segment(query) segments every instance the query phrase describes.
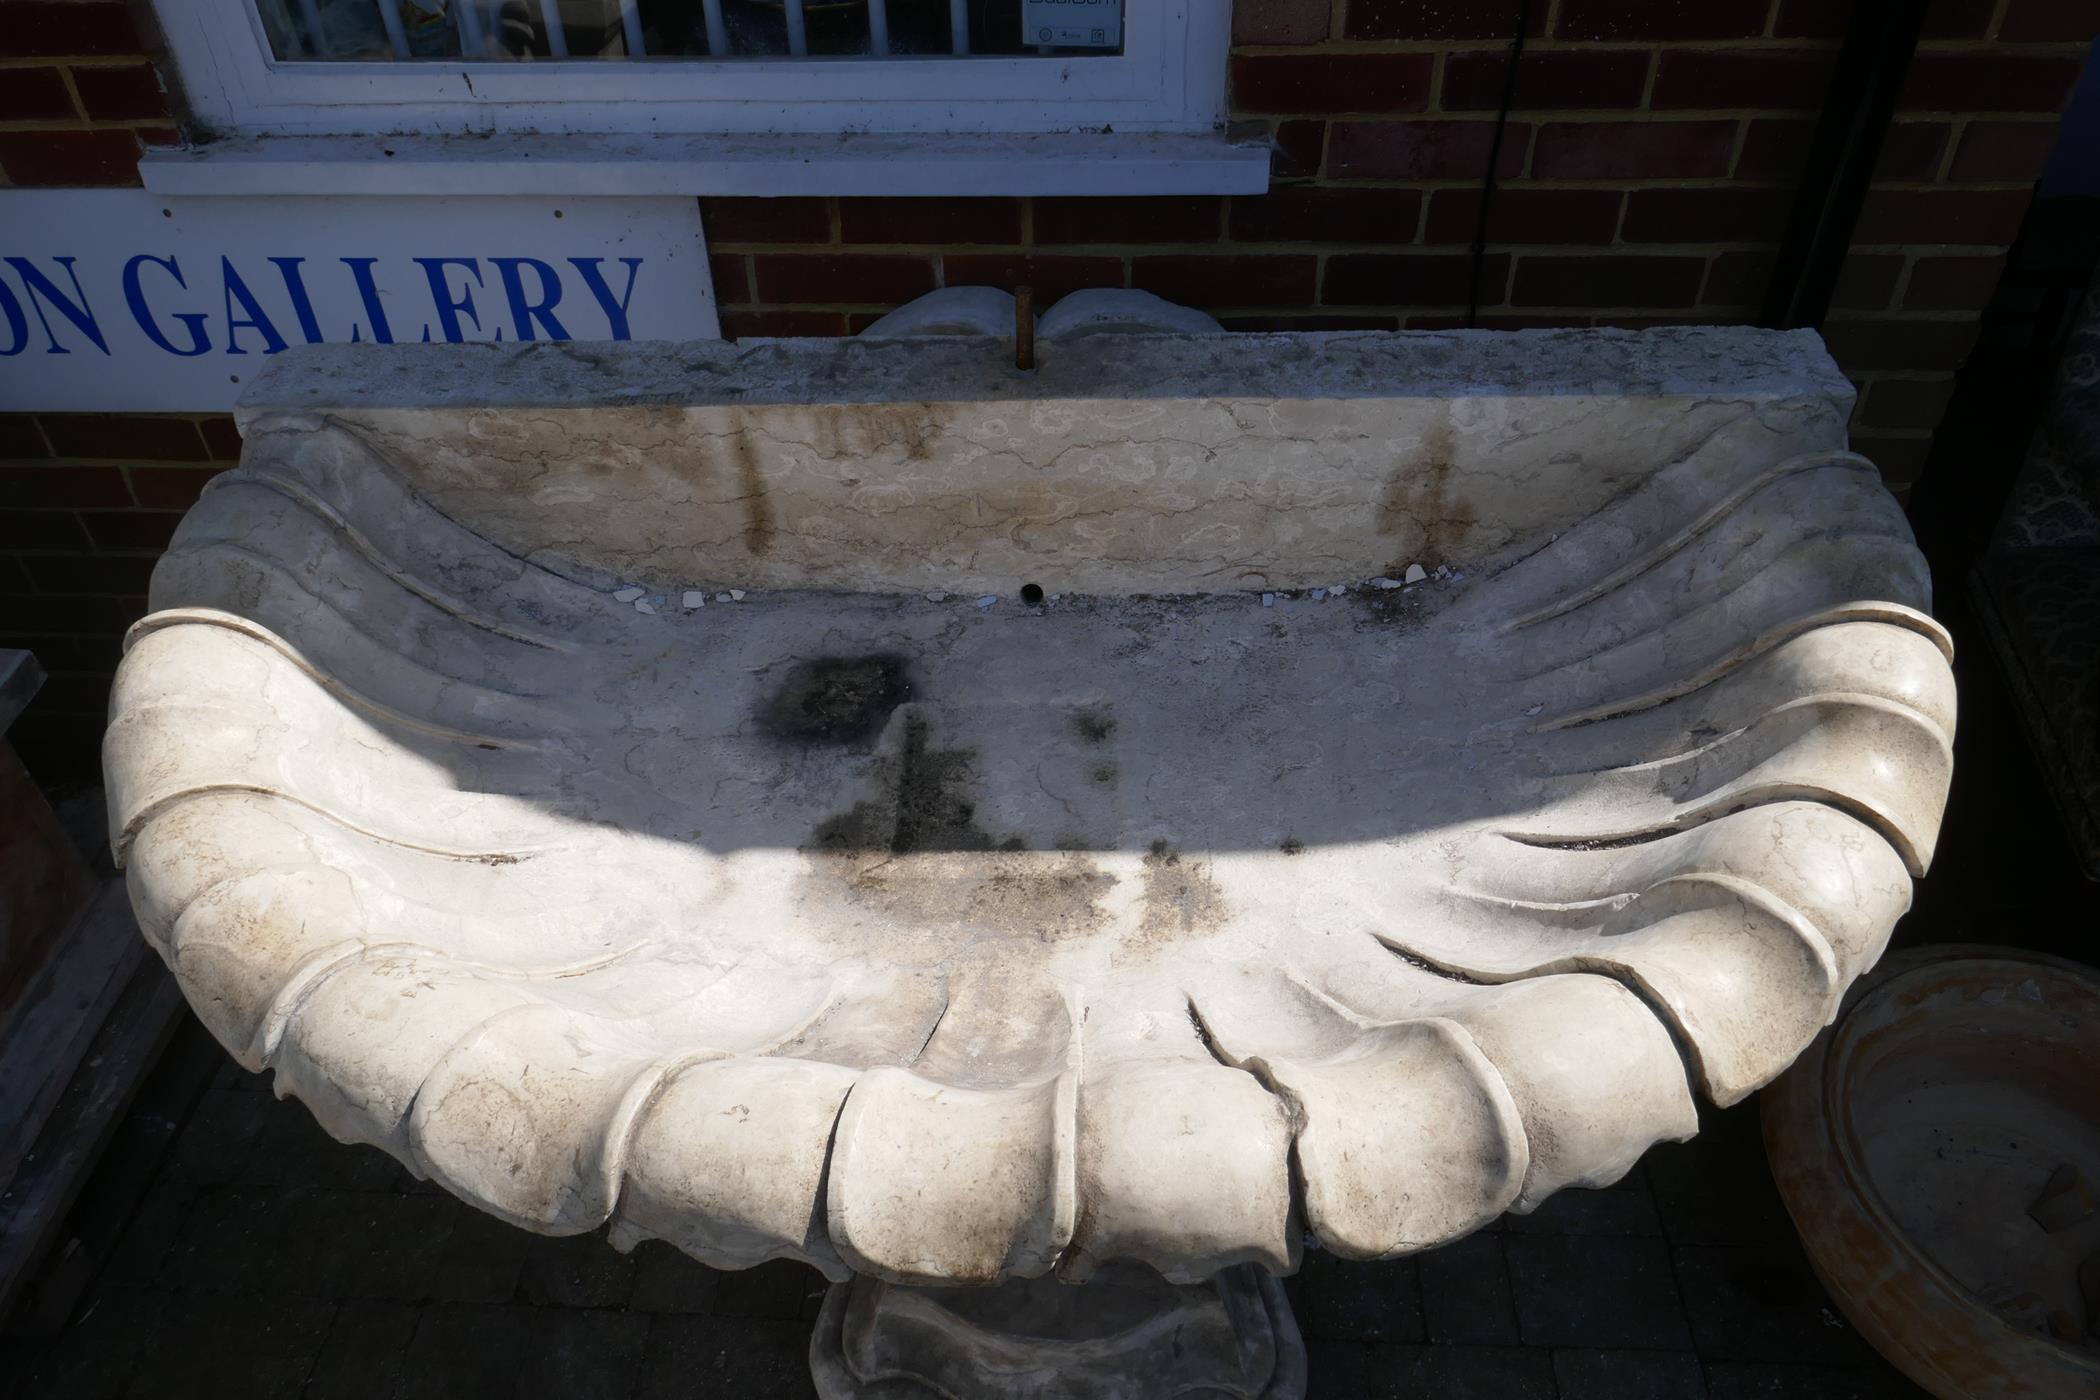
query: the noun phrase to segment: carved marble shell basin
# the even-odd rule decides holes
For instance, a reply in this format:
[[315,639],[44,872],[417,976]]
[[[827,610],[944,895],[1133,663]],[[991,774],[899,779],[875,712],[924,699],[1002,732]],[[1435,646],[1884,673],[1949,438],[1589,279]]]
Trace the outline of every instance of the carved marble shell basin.
[[1786,1068],[1881,949],[1931,853],[1948,783],[1955,694],[1922,560],[1872,465],[1843,450],[1850,391],[1809,333],[1678,331],[1142,337],[1050,344],[1027,376],[993,340],[315,349],[283,356],[246,402],[243,464],[215,481],[160,564],[117,683],[106,753],[114,836],[143,927],[216,1037],[342,1139],[375,1144],[479,1207],[535,1231],[662,1238],[723,1267],[783,1256],[906,1282],[986,1282],[1136,1259],[1188,1281],[1242,1261],[1291,1270],[1307,1231],[1346,1257],[1386,1257],[1435,1246],[1567,1187],[1612,1182],[1652,1143],[1693,1133],[1695,1096],[1732,1103]]

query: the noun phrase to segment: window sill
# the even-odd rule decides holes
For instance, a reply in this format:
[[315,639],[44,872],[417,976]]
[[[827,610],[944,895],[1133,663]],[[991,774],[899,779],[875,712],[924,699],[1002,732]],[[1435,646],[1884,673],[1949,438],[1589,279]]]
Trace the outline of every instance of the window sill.
[[139,162],[145,188],[166,195],[264,195],[863,196],[1247,194],[1267,189],[1270,153],[1265,145],[1233,142],[1220,135],[1063,133],[1036,135],[786,135],[263,137],[226,140],[192,148],[149,151]]

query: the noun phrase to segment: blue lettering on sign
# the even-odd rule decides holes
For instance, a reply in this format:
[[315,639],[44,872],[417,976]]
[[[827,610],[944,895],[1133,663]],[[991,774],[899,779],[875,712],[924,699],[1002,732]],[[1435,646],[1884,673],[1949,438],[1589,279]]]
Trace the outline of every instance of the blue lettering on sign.
[[[377,258],[343,258],[343,262],[350,268],[362,304],[372,324],[372,337],[375,343],[393,344],[393,338],[371,270]],[[351,338],[353,344],[361,339],[360,328],[353,324]]]
[[176,259],[140,254],[128,260],[123,273],[123,285],[126,301],[134,319],[149,340],[166,352],[183,357],[205,354],[210,350],[209,338],[203,327],[208,318],[204,313],[174,313],[174,318],[185,326],[191,338],[191,347],[183,350],[170,341],[157,323],[145,297],[142,285],[142,267],[151,263],[165,269],[178,288],[188,289]]
[[[280,353],[287,345],[234,267],[230,259],[222,256],[221,261],[227,331],[226,354],[248,354],[238,341],[238,331],[243,328],[255,328],[264,338],[264,352],[270,354]],[[234,305],[238,299],[244,316],[236,319]]]
[[616,303],[613,299],[608,285],[597,269],[603,258],[572,258],[568,260],[582,275],[588,288],[603,310],[612,329],[612,340],[631,340],[628,327],[627,308],[631,300],[638,271],[643,259],[631,257],[619,259],[627,269],[626,289]]
[[[176,256],[141,251],[100,275],[115,281],[130,320],[153,348],[176,357],[274,355],[298,340],[396,343],[395,318],[426,301],[429,317],[420,339],[459,343],[471,338],[566,341],[595,308],[613,340],[632,340],[630,313],[644,258],[455,256],[388,259],[397,276],[384,278],[379,257],[344,257],[317,261],[285,254],[237,264],[231,256],[219,257],[217,289],[209,286],[210,273],[184,269]],[[113,352],[88,288],[107,289],[111,282],[83,275],[73,255],[0,256],[0,358],[17,356],[39,345],[46,354],[63,355],[91,348],[107,356]],[[503,311],[485,319],[483,300],[500,292]],[[406,263],[423,275],[398,275]],[[326,325],[329,306],[341,320]],[[346,306],[363,314],[344,316]]]
[[11,356],[19,354],[26,347],[28,338],[27,320],[21,304],[5,280],[0,280],[0,317],[4,317],[9,331],[9,341],[4,347],[0,347],[0,356]]
[[70,322],[105,355],[111,354],[98,325],[86,308],[86,300],[73,266],[76,261],[74,257],[57,257],[52,260],[61,266],[72,282],[73,296],[70,300],[29,259],[11,256],[4,260],[21,279],[28,293],[28,300],[48,341],[48,353],[57,354],[73,353],[60,344],[45,315],[45,303]]
[[[477,331],[482,329],[472,298],[472,292],[462,285],[456,298],[450,288],[445,269],[454,266],[464,268],[478,286],[483,285],[477,259],[457,257],[427,258],[419,257],[413,260],[424,269],[446,343],[459,343],[464,340],[460,324],[461,315],[472,321]],[[428,327],[423,338],[429,340]]]
[[[521,341],[534,341],[533,323],[540,325],[552,340],[568,340],[570,336],[553,314],[553,309],[560,299],[562,290],[558,271],[539,259],[494,257],[489,259],[497,268],[511,313],[517,339]],[[538,281],[539,297],[537,301],[527,301],[520,272],[521,267],[531,267]]]
[[308,293],[299,269],[305,260],[298,257],[279,257],[267,259],[279,270],[303,336],[308,344],[321,343],[324,339]]

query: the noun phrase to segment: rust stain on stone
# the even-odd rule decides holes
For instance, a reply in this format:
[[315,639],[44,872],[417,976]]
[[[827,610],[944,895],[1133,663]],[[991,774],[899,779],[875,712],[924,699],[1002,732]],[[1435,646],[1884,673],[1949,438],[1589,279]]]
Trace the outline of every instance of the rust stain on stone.
[[1448,419],[1440,419],[1426,431],[1418,455],[1401,465],[1388,480],[1378,507],[1377,528],[1382,535],[1403,537],[1417,531],[1420,542],[1402,547],[1413,551],[1409,557],[1394,557],[1386,571],[1398,576],[1412,562],[1432,567],[1450,560],[1479,519],[1475,507],[1453,496],[1456,450],[1454,430]]
[[1208,861],[1186,858],[1164,840],[1153,842],[1143,862],[1142,914],[1137,932],[1140,943],[1156,944],[1210,931],[1223,923],[1228,911],[1210,875]]
[[830,459],[860,459],[876,457],[898,448],[904,460],[914,462],[931,460],[940,437],[955,415],[955,406],[921,402],[837,404],[808,419],[812,448]]
[[771,501],[755,448],[748,432],[739,432],[734,439],[737,464],[739,498],[745,513],[743,536],[746,551],[755,556],[765,556],[773,546],[776,528]]

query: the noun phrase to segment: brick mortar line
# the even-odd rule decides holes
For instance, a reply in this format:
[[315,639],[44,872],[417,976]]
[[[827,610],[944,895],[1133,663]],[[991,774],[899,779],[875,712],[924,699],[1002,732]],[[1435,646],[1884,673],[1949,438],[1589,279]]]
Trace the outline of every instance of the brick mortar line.
[[75,469],[85,467],[106,467],[112,470],[142,469],[151,471],[165,468],[228,469],[235,464],[226,460],[142,459],[104,457],[60,457],[50,456],[38,458],[0,458],[0,466],[58,469]]
[[1978,321],[1978,313],[1969,311],[1907,308],[1893,310],[1879,309],[1834,308],[1826,315],[1824,324],[1840,323],[1851,324],[1867,323],[1878,324],[1899,323],[1905,325],[1928,324],[1969,324]]
[[[1660,51],[1834,54],[1841,44],[1841,39],[1788,38],[1775,40],[1760,36],[1732,39],[1626,39],[1592,40],[1539,35],[1526,37],[1524,54],[1594,54],[1609,57],[1633,53],[1653,54]],[[1449,39],[1387,40],[1340,39],[1276,45],[1235,44],[1230,51],[1233,58],[1363,57],[1435,55],[1499,56],[1508,53],[1509,38],[1466,37]],[[2068,41],[2034,41],[2005,47],[2069,47]]]
[[[1565,121],[1602,122],[1659,122],[1797,118],[1818,116],[1818,109],[1811,106],[1772,106],[1652,107],[1646,93],[1636,103],[1604,107],[1552,106],[1511,108],[1510,121],[1539,125]],[[1484,106],[1472,108],[1436,108],[1423,111],[1380,114],[1379,120],[1493,120],[1497,108]],[[1327,120],[1362,121],[1367,118],[1353,114],[1330,114]]]
[[[1584,178],[1522,174],[1498,179],[1496,189],[1569,190],[1636,190],[1640,189],[1733,188],[1792,189],[1788,184],[1766,181],[1737,180],[1719,175],[1612,177]],[[1480,181],[1478,174],[1470,177],[1453,177],[1433,179],[1333,176],[1310,188],[1367,190],[1374,189],[1415,189],[1429,191],[1441,189],[1478,189]]]
[[[1502,316],[1600,319],[1604,321],[1676,317],[1695,325],[1697,316],[1731,310],[1754,313],[1755,304],[1726,302],[1637,306],[1597,306],[1500,301],[1483,304],[1482,310]],[[1221,317],[1263,316],[1285,319],[1323,319],[1333,316],[1440,316],[1464,313],[1465,303],[1400,303],[1384,302],[1205,306],[1206,312]],[[717,309],[726,313],[788,312],[851,315],[884,314],[897,308],[890,304],[795,303],[738,303]],[[1844,318],[1875,322],[1966,324],[1975,318],[1969,313],[1948,312],[1889,314],[1869,311]]]
[[78,89],[76,80],[70,67],[64,67],[57,70],[62,86],[75,113],[75,121],[87,121],[87,106]]
[[[1603,177],[1529,176],[1498,180],[1498,189],[1593,191],[1613,189],[1636,191],[1652,187],[1678,189],[1701,186],[1717,189],[1751,189],[1792,192],[1796,183],[1776,178],[1700,174],[1687,176],[1607,176]],[[1479,175],[1419,178],[1352,176],[1302,177],[1262,194],[1224,194],[1189,197],[1245,202],[1254,205],[1281,193],[1309,190],[1407,189],[1425,191],[1478,189]],[[2030,188],[2033,181],[1947,181],[1936,178],[1875,178],[1872,188],[1897,187],[1963,191],[1981,188]],[[918,243],[884,244],[861,241],[822,243],[805,240],[724,239],[710,244],[719,248],[804,247],[918,247]],[[2058,123],[2057,116],[2024,114],[2016,124],[2038,126]],[[1111,209],[1124,201],[1157,196],[1101,196],[1093,201]],[[1034,199],[1082,198],[1070,196],[986,196],[1016,200],[1032,210]],[[838,196],[839,201],[881,200],[886,196]],[[762,196],[714,196],[710,199],[755,200]],[[1009,242],[970,246],[1012,246]]]
[[[1959,125],[1972,121],[1988,121],[2038,125],[2060,121],[2062,114],[2023,109],[2010,111],[1976,110],[1961,111]],[[1892,123],[1918,125],[1940,122],[1942,118],[1929,114],[1921,116],[1913,112],[1900,111],[1892,115]]]
[[1950,242],[1919,243],[1853,242],[1847,253],[1864,253],[1883,256],[1895,253],[1916,253],[1924,249],[1923,256],[1945,256],[1969,258],[1979,258],[2004,253],[2009,246],[2004,243],[1966,243]]
[[[1217,314],[1232,315],[1250,314],[1308,316],[1337,311],[1354,311],[1377,312],[1397,304],[1380,304],[1356,307],[1286,303],[1282,304],[1225,304],[1227,309],[1219,311],[1215,305],[1206,305],[1205,309]],[[737,303],[721,310],[760,311],[789,310],[798,312],[883,313],[896,309],[896,304],[886,303],[798,302]],[[1464,310],[1464,300],[1448,303],[1418,303],[1399,304],[1402,311],[1439,311],[1449,309]]]
[[2032,191],[2034,180],[2007,181],[2003,180],[1957,180],[1935,177],[1929,180],[1907,179],[1874,180],[1870,183],[1869,192],[1929,194],[1999,193]]
[[[2060,121],[2066,108],[2023,107],[2011,109],[1991,109],[1979,110],[1973,107],[1958,108],[1902,108],[1894,115],[1897,120],[1943,122],[1951,124],[1962,124],[1972,120],[1999,121]],[[2067,94],[2066,103],[2071,99]]]
[[[1902,307],[1907,300],[1920,258],[1917,253],[1906,253],[1903,265],[1899,270],[1897,282],[1891,296],[1891,306]],[[1980,322],[1981,316],[1980,310],[1977,316]]]
[[[1803,56],[1837,55],[1843,37],[1776,36],[1762,35],[1731,38],[1627,38],[1597,39],[1542,35],[1526,37],[1525,54],[1550,53],[1617,55],[1631,52]],[[1233,45],[1230,51],[1233,58],[1298,57],[1359,57],[1458,54],[1506,54],[1509,39],[1475,38],[1400,40],[1361,40],[1344,38],[1283,45]],[[1991,37],[1921,38],[1916,49],[1921,55],[1954,57],[1969,56],[2059,57],[2084,55],[2089,45],[2076,40],[2008,40]]]
[[[1511,108],[1511,124],[1545,125],[1560,122],[1635,124],[1737,120],[1814,120],[1821,110],[1813,105],[1736,105],[1652,107],[1645,98],[1638,104],[1603,107],[1551,106]],[[1433,121],[1494,121],[1495,107],[1428,108],[1379,111],[1250,112],[1244,115],[1252,121],[1313,120],[1335,122],[1403,124]],[[1892,124],[1947,123],[1962,120],[1996,120],[2039,123],[2061,119],[2063,110],[2033,107],[2003,109],[1902,107],[1891,113]]]
[[[1562,304],[1533,304],[1498,301],[1482,303],[1482,314],[1493,319],[1549,320],[1560,323],[1594,324],[1608,327],[1624,321],[1667,321],[1680,324],[1703,324],[1709,318],[1733,312],[1714,324],[1738,325],[1757,312],[1755,304],[1720,302],[1693,305],[1599,307]],[[1464,304],[1369,303],[1274,306],[1234,306],[1206,308],[1221,318],[1261,317],[1283,321],[1346,318],[1441,318],[1465,314]],[[765,303],[720,308],[729,313],[785,312],[847,316],[884,314],[894,307]],[[1916,369],[1846,368],[1841,361],[1839,367],[1859,384],[1884,381],[1933,382],[1955,376],[1955,369]],[[1845,322],[1877,324],[1892,320],[1907,324],[1969,324],[1974,318],[1964,312],[1890,317],[1867,312],[1831,317]],[[99,549],[90,554],[58,552],[65,557],[155,557],[160,551]]]
[[[54,119],[31,121],[0,121],[0,134],[71,134],[108,131],[136,131],[142,129],[171,129],[175,127],[174,119],[164,116],[155,118],[96,119],[91,118]],[[77,91],[68,85],[67,91],[77,105],[80,101]]]
[[[1375,243],[1341,240],[1268,240],[1244,237],[1196,244],[1113,244],[1047,248],[961,246],[893,249],[888,245],[848,245],[856,250],[842,253],[787,247],[776,249],[780,256],[917,259],[987,257],[1004,258],[1104,258],[1189,257],[1364,255],[1401,256],[1411,253],[1445,254],[1446,250],[1470,248],[1470,236],[1429,243],[1418,233],[1412,240]],[[1533,255],[1546,254],[1588,258],[1657,255],[1684,256],[1777,250],[1779,237],[1723,240],[1696,238],[1639,240],[1616,236],[1609,241],[1573,243],[1516,239],[1489,239],[1490,250]],[[1921,255],[1972,258],[2001,254],[2006,244],[1946,241],[1930,243],[1854,243],[1850,249],[1885,256],[1892,252],[1926,250]],[[714,257],[759,256],[760,251],[716,250]]]
[[[30,505],[9,507],[27,512],[66,513],[93,516],[116,514],[130,514],[183,515],[189,507],[148,506],[143,504],[134,503],[126,505]],[[56,547],[25,546],[13,552],[46,553],[75,553],[79,552]]]
[[36,57],[0,57],[0,71],[42,68],[92,67],[128,67],[153,64],[151,55],[144,53],[110,55],[75,55]]

